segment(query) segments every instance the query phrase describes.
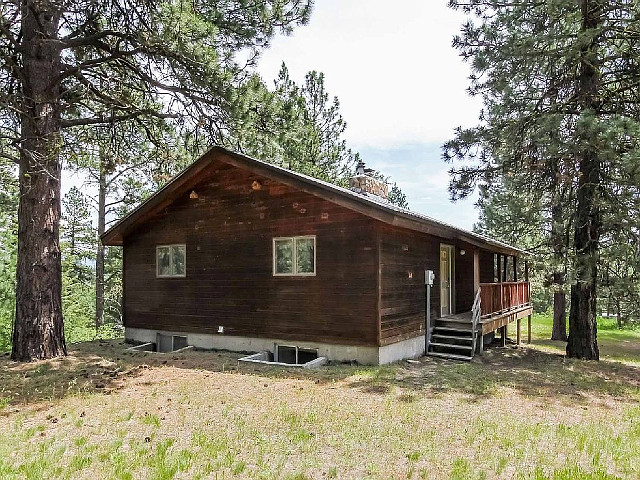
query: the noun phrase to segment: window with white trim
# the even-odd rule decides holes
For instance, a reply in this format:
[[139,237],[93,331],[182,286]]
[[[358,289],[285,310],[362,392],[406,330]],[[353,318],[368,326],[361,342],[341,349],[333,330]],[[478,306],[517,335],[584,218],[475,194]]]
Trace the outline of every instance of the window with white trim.
[[156,276],[161,278],[180,277],[186,277],[186,245],[182,244],[175,244],[173,245],[162,245],[156,247]]
[[273,276],[311,276],[315,275],[316,253],[316,236],[300,236],[298,237],[281,237],[273,239]]

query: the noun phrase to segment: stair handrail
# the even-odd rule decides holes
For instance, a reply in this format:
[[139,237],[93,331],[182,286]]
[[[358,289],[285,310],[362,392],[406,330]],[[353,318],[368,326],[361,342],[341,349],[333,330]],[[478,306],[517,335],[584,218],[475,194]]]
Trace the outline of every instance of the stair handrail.
[[475,353],[476,348],[477,330],[477,326],[479,322],[481,315],[481,289],[482,288],[478,287],[472,308],[472,344],[471,357],[473,357]]

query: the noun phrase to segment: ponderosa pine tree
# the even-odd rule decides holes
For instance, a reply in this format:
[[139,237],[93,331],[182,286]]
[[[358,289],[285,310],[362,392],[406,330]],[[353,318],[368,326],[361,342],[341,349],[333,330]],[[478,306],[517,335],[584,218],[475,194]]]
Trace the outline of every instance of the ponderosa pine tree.
[[[152,174],[164,169],[168,162],[174,166],[173,171],[180,171],[186,164],[170,124],[154,118],[146,118],[119,122],[109,125],[101,125],[76,128],[72,135],[67,135],[67,144],[72,145],[66,152],[66,167],[83,177],[90,193],[90,199],[95,211],[97,227],[93,237],[99,238],[106,230],[108,223],[116,218],[115,214],[123,203],[140,200],[137,190],[133,199],[126,195],[122,187],[129,178],[141,179],[152,185]],[[107,247],[97,240],[94,251],[95,269],[95,325],[97,330],[104,324],[105,284],[105,267]]]
[[335,97],[331,98],[325,88],[323,74],[315,71],[307,73],[304,84],[299,86],[290,78],[287,66],[283,64],[271,91],[257,75],[246,82],[236,104],[235,128],[232,135],[235,139],[234,147],[250,155],[271,161],[283,167],[334,183],[344,184],[356,161],[357,153],[348,148],[344,136],[346,124],[340,112],[339,100]]
[[[566,255],[560,260],[556,259],[553,242],[557,238],[552,225],[552,213],[553,205],[550,198],[524,188],[514,188],[506,177],[489,185],[480,185],[477,205],[479,209],[479,220],[474,226],[474,231],[516,245],[528,252],[529,280],[532,286],[532,301],[537,311],[545,311],[553,304],[555,314],[560,304],[558,300],[560,288],[554,284],[558,270],[564,275],[566,266],[569,259]],[[554,326],[558,323],[564,322],[564,329],[566,333],[566,312],[562,309],[559,315],[554,315]],[[567,240],[567,230],[562,239]],[[568,207],[562,212],[569,212]],[[566,252],[567,248],[563,246],[563,251]]]
[[[454,45],[472,65],[471,93],[481,95],[484,103],[480,126],[469,129],[458,129],[456,137],[444,146],[444,158],[471,161],[467,165],[453,169],[452,192],[454,197],[467,195],[477,185],[505,177],[520,187],[552,196],[553,176],[564,185],[575,187],[576,208],[573,218],[573,272],[567,355],[593,360],[599,358],[596,330],[596,303],[600,236],[607,227],[602,215],[603,207],[613,200],[611,194],[622,177],[604,174],[616,171],[626,155],[637,158],[640,126],[637,113],[640,94],[640,46],[636,40],[640,32],[639,12],[632,2],[594,0],[542,2],[508,2],[471,0],[467,2],[451,1],[451,6],[475,16],[464,27],[461,35],[454,40]],[[636,176],[632,182],[638,184],[638,174],[626,170]],[[554,165],[562,161],[562,169]]]
[[[345,187],[359,159],[359,154],[348,147],[345,137],[346,123],[340,112],[340,104],[337,97],[330,97],[325,87],[323,74],[315,71],[307,72],[304,85],[298,85],[291,78],[284,62],[271,91],[257,74],[252,76],[244,83],[237,96],[234,111],[234,120],[230,142],[232,147],[247,154],[308,175]],[[398,186],[394,185],[388,199],[393,203],[406,207],[406,198]],[[379,180],[388,181],[387,177],[377,172]]]
[[18,186],[14,163],[6,159],[0,157],[0,352],[7,351],[10,347],[10,343],[15,306],[15,272],[17,237],[17,220]]
[[92,224],[90,204],[86,196],[76,187],[72,187],[64,197],[62,203],[61,244],[62,253],[69,257],[69,264],[73,270],[71,274],[80,281],[89,284],[93,281],[94,276],[91,267],[95,245],[98,241]]
[[408,202],[406,196],[403,191],[399,188],[395,182],[389,191],[388,200],[395,205],[407,209],[409,208]]
[[[152,116],[159,118],[183,120],[217,138],[224,134],[228,109],[234,93],[234,84],[242,69],[236,62],[236,52],[249,53],[249,63],[259,50],[267,45],[277,31],[289,32],[294,26],[308,21],[311,6],[309,1],[269,0],[258,2],[194,2],[185,0],[96,2],[91,0],[60,2],[49,0],[17,0],[2,3],[0,30],[0,133],[3,139],[1,155],[19,164],[20,192],[16,302],[12,358],[19,361],[45,358],[65,354],[61,300],[61,267],[59,242],[61,151],[64,147],[64,130],[89,125],[100,125]],[[127,87],[114,92],[101,87],[114,81]],[[122,92],[138,91],[137,97],[120,96]]]

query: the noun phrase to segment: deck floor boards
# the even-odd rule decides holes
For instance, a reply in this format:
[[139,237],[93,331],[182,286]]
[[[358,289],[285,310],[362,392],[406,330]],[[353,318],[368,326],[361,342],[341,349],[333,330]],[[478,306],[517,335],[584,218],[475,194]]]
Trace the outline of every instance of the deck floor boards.
[[[488,333],[516,320],[532,313],[532,307],[529,305],[493,314],[491,317],[482,318],[479,322],[480,325],[484,334]],[[441,320],[445,320],[462,323],[465,322],[472,323],[472,312],[470,311],[454,314],[448,315],[440,318]]]

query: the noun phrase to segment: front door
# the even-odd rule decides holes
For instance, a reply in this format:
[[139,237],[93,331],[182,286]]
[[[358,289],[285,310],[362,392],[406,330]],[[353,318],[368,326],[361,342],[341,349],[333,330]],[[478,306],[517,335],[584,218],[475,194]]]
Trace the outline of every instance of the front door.
[[452,258],[453,246],[441,244],[440,249],[440,292],[441,316],[451,315],[452,311],[452,284],[451,280],[452,276]]

